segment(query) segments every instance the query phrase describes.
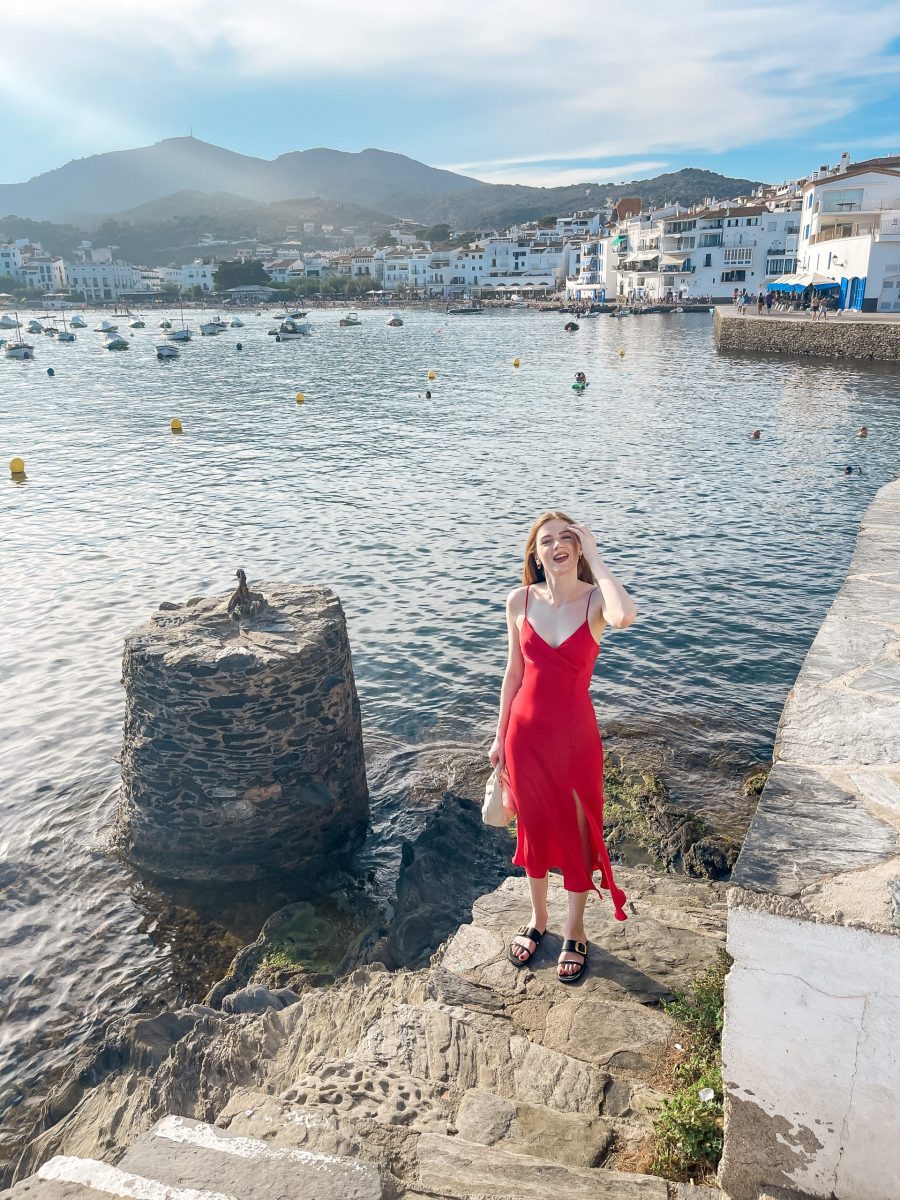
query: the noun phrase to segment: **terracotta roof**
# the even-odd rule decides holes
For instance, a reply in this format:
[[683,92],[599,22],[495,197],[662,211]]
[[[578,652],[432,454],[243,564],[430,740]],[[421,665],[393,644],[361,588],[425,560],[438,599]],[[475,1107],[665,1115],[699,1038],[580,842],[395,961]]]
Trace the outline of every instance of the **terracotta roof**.
[[621,220],[632,216],[636,216],[641,212],[642,204],[640,197],[622,197],[615,203],[614,210],[618,219]]
[[744,216],[757,216],[771,211],[764,205],[748,205],[713,209],[702,210],[697,212],[685,213],[670,217],[662,218],[666,223],[678,221],[733,218]]

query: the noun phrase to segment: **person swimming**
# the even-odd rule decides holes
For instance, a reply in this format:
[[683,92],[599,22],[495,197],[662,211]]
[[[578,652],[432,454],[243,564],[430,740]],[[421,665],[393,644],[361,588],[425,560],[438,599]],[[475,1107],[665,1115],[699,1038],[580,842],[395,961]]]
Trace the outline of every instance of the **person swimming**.
[[761,437],[761,430],[757,429],[753,431],[749,435],[751,440],[759,440]]
[[857,436],[861,438],[867,437],[868,433],[867,426],[863,425],[857,431]]
[[577,384],[584,386],[587,384],[587,377],[583,371],[579,371],[575,373],[575,380]]
[[432,394],[430,390],[426,390],[425,394],[425,398],[427,399],[431,399],[432,398]]

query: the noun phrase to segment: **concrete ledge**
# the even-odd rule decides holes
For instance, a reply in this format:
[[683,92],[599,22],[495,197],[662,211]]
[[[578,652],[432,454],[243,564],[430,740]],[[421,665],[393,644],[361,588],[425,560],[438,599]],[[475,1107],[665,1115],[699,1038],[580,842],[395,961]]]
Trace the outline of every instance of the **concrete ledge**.
[[839,357],[885,361],[900,361],[900,321],[874,318],[859,318],[854,315],[829,316],[826,320],[813,320],[808,317],[772,316],[758,317],[749,313],[742,317],[731,311],[724,312],[717,307],[714,318],[714,335],[717,349],[729,352],[749,351],[834,358]]
[[729,899],[728,948],[735,962],[727,981],[723,1060],[726,1100],[726,1135],[720,1182],[731,1200],[755,1200],[765,1189],[791,1189],[828,1200],[896,1200],[900,1166],[896,1116],[900,1109],[900,480],[881,488],[864,517],[849,572],[804,662],[779,722],[773,767],[733,875]]

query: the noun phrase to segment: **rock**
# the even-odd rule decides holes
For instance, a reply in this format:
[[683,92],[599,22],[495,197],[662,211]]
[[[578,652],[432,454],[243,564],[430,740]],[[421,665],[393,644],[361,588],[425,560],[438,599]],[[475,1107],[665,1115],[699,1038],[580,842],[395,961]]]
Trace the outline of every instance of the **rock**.
[[239,1200],[279,1200],[286,1196],[294,1200],[382,1200],[385,1184],[377,1167],[361,1161],[303,1149],[270,1146],[260,1139],[234,1135],[202,1122],[171,1116],[161,1121],[129,1149],[119,1164],[121,1170],[157,1180],[168,1187],[220,1192]]
[[[160,1118],[176,1113],[264,1145],[365,1163],[396,1196],[567,1198],[665,1200],[665,1183],[652,1177],[623,1174],[598,1165],[645,1140],[661,1098],[654,1088],[655,1069],[675,1027],[655,1003],[713,961],[724,932],[724,887],[624,867],[618,875],[630,898],[628,922],[614,922],[609,903],[589,903],[590,970],[579,988],[564,988],[554,977],[558,932],[548,934],[532,967],[518,970],[506,960],[505,945],[528,911],[526,879],[512,876],[473,905],[471,924],[460,926],[426,969],[387,971],[380,963],[356,969],[327,988],[311,989],[279,1009],[265,990],[245,989],[229,997],[236,1012],[196,1013],[161,1027],[139,1071],[128,1062],[135,1050],[122,1043],[122,1073],[110,1069],[100,1086],[80,1093],[79,1102],[37,1143],[22,1170],[53,1154],[99,1153],[113,1162]],[[241,1195],[185,1158],[182,1182]],[[561,929],[566,897],[560,881],[552,877],[549,892],[551,930]],[[150,1170],[146,1158],[126,1158],[135,1171]]]
[[694,878],[720,880],[728,878],[738,856],[738,846],[718,836],[708,836],[700,839],[688,847],[683,856],[684,873]]
[[607,755],[604,776],[606,841],[611,849],[633,843],[650,853],[659,865],[671,870],[683,866],[686,873],[696,878],[720,879],[726,877],[738,854],[738,847],[724,838],[712,835],[702,820],[692,813],[671,803],[666,785],[660,777],[649,771],[631,766],[623,755],[612,752]]
[[397,902],[386,943],[386,965],[415,967],[424,965],[438,947],[470,916],[473,902],[488,888],[494,887],[509,875],[514,842],[506,831],[486,828],[481,821],[480,807],[466,799],[448,793],[427,820],[422,832],[415,841],[404,843],[400,871],[397,883]]
[[474,1089],[464,1095],[455,1123],[459,1136],[468,1141],[525,1154],[544,1160],[591,1168],[599,1165],[609,1148],[613,1137],[613,1124],[600,1118],[585,1117],[579,1114],[562,1114],[552,1109],[523,1102],[514,1103],[491,1092]]
[[279,1010],[299,1001],[300,997],[290,989],[284,988],[272,991],[260,986],[242,988],[223,999],[222,1010],[228,1013],[261,1013],[270,1008]]
[[368,802],[359,710],[343,613],[336,595],[325,587],[260,584],[269,603],[258,616],[236,622],[227,614],[222,597],[160,611],[126,638],[123,668],[126,702],[121,791],[115,839],[128,859],[165,878],[249,880],[280,872],[303,870],[311,890],[357,847],[366,829]]
[[506,1198],[510,1200],[546,1200],[550,1197],[564,1197],[568,1200],[667,1200],[668,1191],[664,1180],[650,1177],[564,1166],[466,1142],[456,1138],[427,1134],[418,1141],[418,1184],[425,1191],[432,1189],[438,1196],[466,1198],[475,1197]]

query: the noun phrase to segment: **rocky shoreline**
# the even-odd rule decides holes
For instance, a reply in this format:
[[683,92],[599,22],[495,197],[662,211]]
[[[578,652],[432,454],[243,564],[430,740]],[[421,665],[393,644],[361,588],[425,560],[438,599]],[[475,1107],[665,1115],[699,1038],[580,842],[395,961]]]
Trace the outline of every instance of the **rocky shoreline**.
[[[114,1024],[100,1041],[82,1052],[53,1088],[30,1129],[22,1128],[14,1161],[0,1177],[0,1183],[22,1178],[49,1154],[71,1147],[71,1128],[93,1128],[96,1095],[106,1095],[118,1080],[161,1066],[159,1038],[193,1026],[192,1012],[236,1016],[315,994],[358,971],[433,971],[432,957],[448,939],[457,943],[472,916],[498,888],[524,887],[524,879],[512,877],[510,832],[485,829],[476,803],[483,785],[484,753],[475,746],[435,747],[373,753],[370,769],[379,827],[356,860],[353,872],[340,876],[336,890],[323,900],[300,900],[273,911],[255,940],[237,953],[225,975],[203,996],[203,1002],[153,1016],[153,1008]],[[608,828],[615,858],[654,864],[638,879],[677,886],[682,880],[663,871],[723,878],[736,847],[681,807],[670,803],[663,779],[647,766],[638,766],[640,751],[626,738],[622,747],[607,752],[606,778]],[[97,1153],[109,1154],[101,1134],[109,1117],[99,1117]],[[696,964],[690,962],[676,985],[683,986]],[[718,855],[703,854],[712,844]],[[81,1153],[89,1146],[76,1138]]]
[[[250,982],[206,1003],[121,1023],[91,1063],[82,1065],[80,1095],[57,1093],[48,1104],[45,1127],[17,1163],[16,1178],[23,1178],[55,1155],[97,1160],[175,1185],[187,1182],[174,1160],[153,1151],[155,1122],[177,1116],[274,1147],[309,1151],[367,1165],[378,1189],[371,1196],[546,1196],[667,1197],[663,1180],[616,1169],[640,1153],[664,1096],[655,1081],[676,1033],[659,1002],[712,963],[725,935],[725,887],[639,868],[621,868],[619,874],[629,897],[629,921],[616,924],[608,903],[589,904],[590,969],[582,985],[568,989],[556,981],[555,966],[566,895],[555,877],[550,890],[551,931],[531,967],[518,971],[505,957],[506,941],[529,914],[525,879],[510,877],[473,903],[471,923],[461,924],[424,967],[391,971],[379,960],[354,969],[330,987],[275,990]],[[207,1189],[224,1185],[215,1175],[216,1151],[209,1150]],[[10,1195],[34,1194],[34,1184],[21,1183]],[[474,805],[458,799],[449,802],[478,816]]]

